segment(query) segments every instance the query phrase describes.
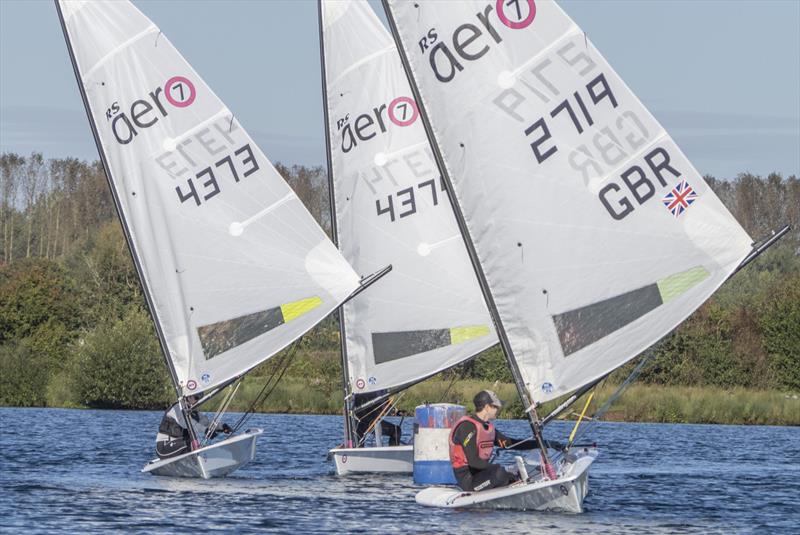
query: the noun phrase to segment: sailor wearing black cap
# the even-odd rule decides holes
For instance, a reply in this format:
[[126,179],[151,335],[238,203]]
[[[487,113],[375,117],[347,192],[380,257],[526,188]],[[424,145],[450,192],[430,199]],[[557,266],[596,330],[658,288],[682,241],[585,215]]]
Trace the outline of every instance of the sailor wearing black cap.
[[495,419],[503,404],[497,395],[491,390],[482,390],[474,398],[475,414],[462,417],[452,429],[450,437],[450,459],[458,485],[464,491],[477,491],[506,486],[513,481],[512,476],[502,465],[489,463],[495,446],[505,449],[524,450],[536,449],[535,439],[519,440],[506,436],[496,429],[491,421]]

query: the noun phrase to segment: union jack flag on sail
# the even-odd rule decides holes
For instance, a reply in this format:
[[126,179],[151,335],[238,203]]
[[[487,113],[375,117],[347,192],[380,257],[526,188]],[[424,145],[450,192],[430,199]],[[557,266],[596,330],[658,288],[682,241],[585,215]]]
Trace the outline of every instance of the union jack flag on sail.
[[677,218],[698,198],[698,194],[688,184],[683,178],[662,200],[667,209]]

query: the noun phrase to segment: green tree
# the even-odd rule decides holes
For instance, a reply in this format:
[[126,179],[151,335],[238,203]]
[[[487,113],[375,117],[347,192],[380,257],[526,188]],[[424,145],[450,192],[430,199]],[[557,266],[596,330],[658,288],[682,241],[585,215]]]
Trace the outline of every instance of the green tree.
[[73,380],[79,402],[89,407],[123,409],[141,408],[152,409],[161,408],[167,405],[172,396],[168,372],[149,315],[137,306],[130,306],[122,319],[112,319],[98,326],[75,345]]
[[118,220],[111,220],[102,225],[85,244],[72,255],[69,261],[70,268],[75,271],[89,321],[95,323],[109,317],[120,318],[130,304],[144,307],[144,300],[141,294],[137,275]]
[[51,378],[64,368],[69,353],[67,349],[72,335],[62,323],[52,321],[38,325],[30,335],[15,342],[9,342],[0,346],[0,405],[27,406],[47,406],[47,391]]
[[69,329],[75,329],[81,324],[81,311],[77,301],[77,293],[72,279],[58,263],[44,259],[26,259],[0,268],[0,343],[10,340],[18,340],[30,336],[41,325],[48,323],[61,323]]
[[760,308],[759,323],[764,348],[770,357],[770,362],[777,384],[787,389],[800,390],[800,273],[795,273],[782,284],[774,285]]

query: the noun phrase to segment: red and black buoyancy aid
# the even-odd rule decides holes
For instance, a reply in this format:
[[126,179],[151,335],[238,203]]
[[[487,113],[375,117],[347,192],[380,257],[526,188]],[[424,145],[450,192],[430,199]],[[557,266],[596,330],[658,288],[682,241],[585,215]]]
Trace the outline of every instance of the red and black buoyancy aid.
[[[491,422],[483,422],[474,417],[467,415],[458,420],[451,430],[449,444],[450,461],[454,469],[468,466],[468,462],[464,448],[469,440],[476,439],[479,457],[487,462],[490,459],[493,451],[495,439],[495,428]],[[467,421],[473,423],[476,430],[477,436],[468,436],[464,443],[455,443],[455,434],[456,430],[461,423]]]

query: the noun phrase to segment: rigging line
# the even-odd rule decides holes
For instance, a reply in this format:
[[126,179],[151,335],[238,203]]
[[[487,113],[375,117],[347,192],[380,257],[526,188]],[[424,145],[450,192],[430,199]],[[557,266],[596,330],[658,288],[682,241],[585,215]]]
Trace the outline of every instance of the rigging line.
[[[577,441],[586,434],[588,430],[593,429],[605,413],[639,375],[644,367],[655,354],[653,351],[648,351],[630,374],[617,389],[601,406],[598,410],[593,413],[589,422],[585,424],[581,430],[573,437],[573,441]],[[564,452],[560,452],[557,456],[557,460],[564,456]]]
[[[270,376],[262,389],[253,401],[247,411],[242,415],[233,428],[234,432],[235,432],[246,423],[255,411],[255,407],[267,399],[279,382],[291,362],[285,357],[283,357],[280,362],[277,363],[273,372]],[[282,365],[283,366],[277,379],[274,377]],[[269,391],[266,391],[268,387],[270,387]],[[286,364],[284,367],[284,361]]]
[[243,381],[243,378],[239,378],[235,385],[226,395],[224,399],[207,430],[203,444],[205,445],[215,432],[223,415],[224,415]]
[[[373,431],[376,425],[386,416],[388,412],[392,410],[403,396],[405,392],[399,394],[388,398],[388,402],[383,406],[382,410],[377,417],[373,420],[371,424],[361,437],[359,437],[359,446],[364,444],[364,442],[369,433]],[[370,413],[376,410],[374,408]],[[380,444],[376,444],[376,446],[380,446]]]
[[255,411],[256,406],[266,400],[273,391],[289,367],[296,353],[302,338],[294,343],[292,347],[277,360],[266,382],[259,393],[253,400],[247,410],[232,427],[234,434],[250,418]]
[[572,444],[575,436],[589,406],[595,394],[596,390],[593,390],[588,397],[584,406],[584,407],[579,416],[572,431],[569,436],[568,444]]
[[457,380],[459,376],[455,373],[453,373],[453,377],[450,383],[438,402],[438,403],[442,403]]
[[[360,418],[354,415],[354,418],[360,422],[360,421],[369,416],[376,411],[381,409],[387,405],[392,403],[391,402],[393,394],[389,394],[389,395],[376,398],[376,402],[371,410],[361,416]],[[370,406],[366,404],[360,407],[356,407],[353,411],[358,410],[363,407]],[[384,404],[385,400],[389,400],[389,404]]]
[[[647,353],[637,365],[631,373],[612,395],[604,403],[591,417],[596,419],[601,418],[608,410],[611,406],[622,394],[628,387],[639,375],[644,367],[655,354],[653,351],[648,351]],[[584,433],[579,433],[576,439],[582,435]]]

